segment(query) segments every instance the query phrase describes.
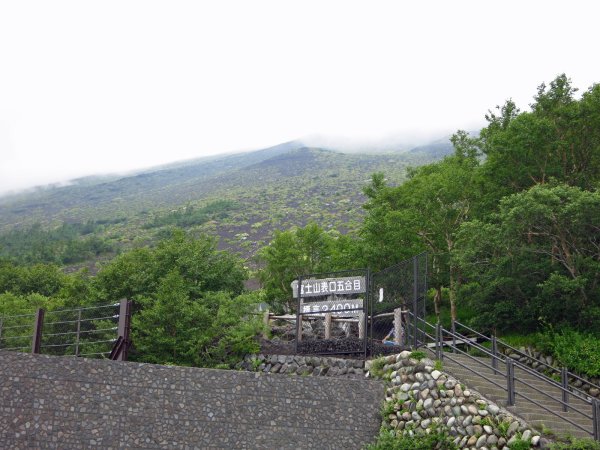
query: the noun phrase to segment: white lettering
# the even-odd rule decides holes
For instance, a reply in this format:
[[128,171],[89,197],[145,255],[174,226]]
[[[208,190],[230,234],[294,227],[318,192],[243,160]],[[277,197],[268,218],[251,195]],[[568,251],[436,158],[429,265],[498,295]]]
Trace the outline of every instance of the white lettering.
[[337,290],[340,292],[344,292],[344,282],[342,281],[338,281],[337,284]]
[[352,282],[349,280],[348,279],[345,283],[345,290],[347,291],[351,291],[352,289]]
[[321,292],[326,293],[328,293],[328,283],[326,282],[321,282]]
[[361,287],[360,279],[355,279],[353,282],[354,286],[354,290],[356,291],[360,291]]
[[329,291],[332,292],[336,292],[337,284],[335,281],[331,281],[330,283],[329,281]]

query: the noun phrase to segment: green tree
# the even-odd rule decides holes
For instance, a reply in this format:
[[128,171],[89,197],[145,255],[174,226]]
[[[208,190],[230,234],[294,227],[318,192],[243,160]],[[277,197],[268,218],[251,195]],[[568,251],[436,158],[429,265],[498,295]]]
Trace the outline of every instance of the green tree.
[[477,177],[479,164],[475,143],[465,132],[458,132],[452,139],[456,152],[440,162],[419,167],[410,171],[408,181],[397,187],[387,187],[381,174],[374,175],[371,185],[365,191],[370,200],[365,206],[367,213],[361,233],[365,241],[369,266],[373,268],[381,268],[389,266],[422,251],[428,251],[432,262],[432,282],[436,290],[436,313],[438,313],[443,285],[449,285],[451,311],[452,317],[456,317],[455,293],[459,277],[458,271],[449,256],[455,246],[456,234],[461,224],[469,219],[478,195]]
[[134,316],[132,325],[136,359],[148,362],[209,367],[231,367],[245,355],[258,350],[258,344],[255,338],[262,329],[260,317],[255,314],[258,301],[258,296],[248,294],[235,297],[226,292],[206,292],[199,298],[191,300],[191,288],[177,269],[173,269],[160,281],[156,293],[140,300],[145,307]]
[[598,328],[600,316],[600,226],[600,194],[563,184],[551,183],[536,185],[528,190],[505,198],[501,201],[498,214],[490,217],[489,221],[474,221],[461,226],[453,258],[471,283],[464,292],[472,296],[483,320],[505,328],[517,323],[526,330],[535,328],[539,319],[554,324],[566,324],[583,329]]
[[301,276],[357,267],[358,261],[358,243],[351,238],[341,235],[335,231],[327,232],[314,223],[310,223],[304,227],[292,229],[287,231],[276,231],[270,244],[259,251],[258,260],[263,266],[259,272],[259,276],[266,294],[266,300],[274,306],[280,308],[292,309],[294,301],[292,297],[291,282]]
[[206,236],[196,239],[179,230],[175,230],[170,238],[162,241],[154,248],[139,248],[118,256],[100,270],[96,278],[97,288],[101,296],[108,301],[114,301],[123,298],[135,299],[139,297],[146,297],[156,292],[161,279],[173,269],[177,269],[189,288],[189,294],[192,299],[198,298],[206,291],[225,291],[239,295],[243,290],[243,283],[246,278],[246,272],[240,260],[230,253],[217,250],[217,241]]
[[511,99],[501,108],[499,116],[490,112],[486,117],[489,125],[481,131],[479,146],[486,158],[483,169],[487,182],[488,206],[492,208],[501,197],[527,189],[536,184],[543,184],[554,178],[564,183],[586,189],[594,188],[600,177],[600,85],[594,85],[577,100],[574,95],[577,89],[573,88],[569,79],[563,74],[551,82],[549,87],[543,84],[539,87],[530,112],[520,112]]

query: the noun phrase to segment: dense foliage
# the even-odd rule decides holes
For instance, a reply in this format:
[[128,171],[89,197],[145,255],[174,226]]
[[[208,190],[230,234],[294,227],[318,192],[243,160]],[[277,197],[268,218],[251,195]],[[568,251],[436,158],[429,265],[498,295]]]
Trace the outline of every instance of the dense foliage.
[[29,266],[16,264],[7,261],[0,263],[0,317],[31,313],[39,306],[51,311],[67,307],[108,304],[125,297],[134,301],[134,312],[132,322],[133,347],[130,354],[131,359],[148,362],[206,366],[231,366],[246,354],[257,351],[256,334],[261,331],[261,322],[256,314],[259,294],[245,294],[243,284],[247,274],[240,260],[229,253],[216,250],[216,240],[205,237],[196,239],[176,230],[171,237],[162,241],[154,248],[140,248],[122,254],[105,264],[94,278],[83,272],[66,275],[57,266],[40,264]]
[[315,223],[310,223],[304,227],[296,228],[286,231],[276,231],[270,244],[262,249],[258,254],[258,258],[263,267],[259,274],[265,293],[266,298],[275,308],[291,310],[293,304],[291,282],[301,276],[316,274],[357,267],[362,262],[360,257],[357,243],[347,236],[341,235],[335,231],[327,232]]
[[367,213],[361,233],[365,243],[367,263],[373,267],[389,265],[421,250],[428,250],[431,260],[431,284],[435,289],[436,311],[447,286],[452,318],[456,316],[456,309],[466,305],[477,312],[478,325],[501,330],[527,332],[538,330],[544,322],[600,334],[600,195],[597,190],[600,183],[600,85],[594,85],[578,99],[568,77],[561,75],[548,85],[541,85],[529,112],[520,112],[512,100],[487,115],[488,125],[477,138],[460,131],[452,138],[456,153],[438,162],[412,170],[407,182],[397,187],[387,186],[381,174],[375,176],[365,192],[368,196]]
[[85,223],[64,223],[59,227],[49,230],[43,229],[40,222],[22,229],[14,229],[0,235],[0,256],[18,263],[40,263],[71,264],[92,259],[105,254],[115,252],[117,248],[105,238],[93,233],[97,233],[103,227],[95,222],[89,221]]

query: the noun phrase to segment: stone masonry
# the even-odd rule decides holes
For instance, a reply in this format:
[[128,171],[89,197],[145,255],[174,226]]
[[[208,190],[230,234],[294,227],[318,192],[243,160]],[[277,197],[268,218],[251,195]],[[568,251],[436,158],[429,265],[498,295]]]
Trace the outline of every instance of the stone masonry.
[[0,449],[59,449],[63,450],[100,449],[205,449],[214,448],[281,449],[338,448],[357,449],[374,440],[381,424],[379,414],[385,390],[382,382],[370,380],[276,375],[243,371],[229,371],[38,355],[0,351]]

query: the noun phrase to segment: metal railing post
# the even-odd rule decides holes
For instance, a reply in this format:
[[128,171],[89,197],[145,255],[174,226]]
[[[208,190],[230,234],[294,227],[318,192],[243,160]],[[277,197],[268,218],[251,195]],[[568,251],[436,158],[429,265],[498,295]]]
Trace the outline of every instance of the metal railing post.
[[34,328],[32,340],[32,354],[39,354],[41,349],[42,333],[43,328],[44,316],[45,310],[39,307],[36,313]]
[[596,441],[600,441],[600,422],[599,424],[600,416],[600,403],[597,398],[592,398],[592,409],[593,431],[593,436]]
[[440,330],[439,321],[436,325],[435,330],[435,351],[436,359],[441,359],[439,358],[440,348],[440,338],[439,333],[440,335]]
[[417,283],[418,277],[418,260],[416,256],[413,259],[413,307],[415,331],[414,336],[414,349],[416,350],[418,346],[418,335],[419,331],[418,326],[418,287]]
[[456,353],[456,344],[457,346],[456,339],[456,326],[454,318],[451,323],[452,339],[452,352],[455,353]]
[[561,369],[561,379],[562,391],[563,411],[566,412],[568,411],[568,407],[567,405],[569,401],[568,384],[568,372],[567,368],[563,367]]
[[507,388],[507,406],[514,406],[515,402],[515,397],[514,374],[514,364],[511,358],[507,358],[506,361]]
[[495,333],[491,335],[492,349],[492,366],[494,370],[494,374],[498,374],[497,367],[498,369],[497,350],[497,341]]
[[440,348],[438,359],[443,362],[443,350],[444,342],[444,329],[442,325],[438,323],[439,331],[439,350]]

